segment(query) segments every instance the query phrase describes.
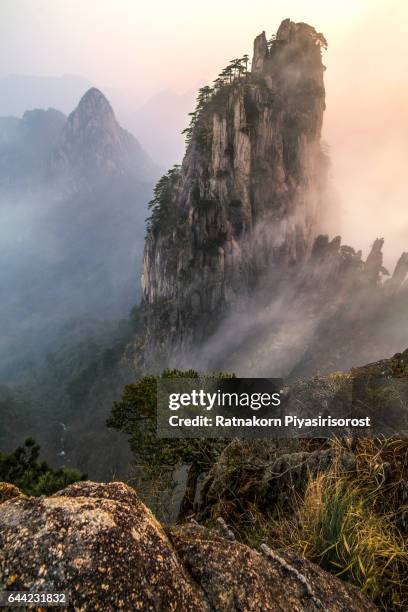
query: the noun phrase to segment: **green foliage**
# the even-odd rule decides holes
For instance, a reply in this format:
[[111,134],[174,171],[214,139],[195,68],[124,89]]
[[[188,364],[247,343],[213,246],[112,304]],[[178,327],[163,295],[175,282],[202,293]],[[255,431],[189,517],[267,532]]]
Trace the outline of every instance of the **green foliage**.
[[195,110],[189,114],[191,119],[188,127],[183,130],[182,134],[186,134],[186,144],[189,144],[194,133],[198,136],[197,143],[200,148],[204,148],[206,141],[206,137],[205,127],[203,124],[203,113],[208,107],[210,102],[216,100],[220,91],[237,80],[240,80],[242,76],[248,76],[248,64],[249,58],[246,53],[242,58],[235,58],[224,68],[213,82],[213,87],[206,85],[199,89],[196,104]]
[[86,475],[82,474],[77,470],[65,468],[53,469],[45,462],[39,462],[40,447],[35,442],[32,438],[28,438],[22,446],[9,453],[0,452],[0,481],[6,482],[15,485],[25,494],[34,496],[45,495],[50,495],[72,483],[86,479]]
[[[170,439],[158,438],[156,433],[157,415],[157,381],[161,378],[200,378],[199,374],[195,370],[184,371],[167,369],[159,376],[146,376],[136,382],[125,387],[121,401],[114,403],[111,415],[107,422],[108,426],[129,435],[129,443],[135,460],[135,464],[142,467],[144,473],[150,481],[150,488],[145,495],[145,501],[149,506],[156,502],[152,501],[154,485],[161,479],[167,480],[168,486],[174,469],[183,465],[189,465],[186,489],[180,510],[179,517],[184,516],[192,509],[198,478],[203,472],[207,472],[215,462],[227,442],[220,440],[192,439]],[[218,378],[231,378],[230,374],[218,374]]]
[[201,120],[202,116],[202,112],[211,98],[211,96],[214,91],[215,90],[207,85],[201,88],[200,87],[197,98],[195,110],[188,114],[191,118],[189,126],[183,130],[182,134],[186,134],[186,141],[187,145],[190,142],[193,132],[198,126],[202,127],[202,123]]
[[[146,376],[136,382],[125,387],[121,401],[114,403],[111,415],[107,422],[107,426],[130,435],[129,441],[131,449],[138,463],[147,464],[174,466],[182,464],[199,464],[204,470],[213,463],[224,443],[221,446],[213,441],[190,439],[159,439],[156,434],[157,388],[157,381],[161,378],[199,378],[199,374],[195,370],[184,371],[167,369],[160,376]],[[224,374],[219,374],[219,378],[230,378],[231,376]]]
[[148,233],[164,225],[171,217],[171,204],[172,188],[179,175],[180,169],[180,165],[174,165],[168,172],[161,177],[154,188],[152,200],[149,202],[148,207],[151,211],[151,215],[147,220],[147,231]]

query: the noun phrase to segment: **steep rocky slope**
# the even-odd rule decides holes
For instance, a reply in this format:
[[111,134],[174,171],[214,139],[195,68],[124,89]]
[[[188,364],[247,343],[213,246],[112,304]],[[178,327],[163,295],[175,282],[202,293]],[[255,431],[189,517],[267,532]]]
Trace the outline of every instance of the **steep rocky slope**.
[[327,161],[321,147],[320,138],[325,98],[321,46],[325,44],[324,38],[311,27],[286,20],[281,25],[274,39],[268,46],[264,32],[256,38],[251,73],[242,67],[217,82],[215,88],[202,91],[202,103],[192,126],[191,137],[182,166],[169,172],[159,187],[145,246],[143,278],[143,297],[147,315],[148,341],[161,342],[165,328],[166,340],[181,345],[202,340],[213,330],[221,315],[241,297],[256,289],[267,270],[275,269],[280,272],[303,259],[318,232],[325,185]]
[[408,322],[406,310],[408,258],[403,252],[391,277],[383,265],[383,239],[377,238],[365,260],[359,250],[343,244],[339,235],[331,239],[321,232],[334,204],[327,172],[329,161],[320,139],[325,101],[321,49],[326,47],[325,37],[306,24],[285,20],[269,42],[264,32],[255,39],[251,72],[247,71],[247,59],[235,60],[221,73],[213,88],[202,87],[188,133],[188,144],[182,166],[171,169],[157,184],[145,245],[142,282],[146,332],[141,348],[146,371],[171,366],[230,371],[242,376],[297,376],[353,367],[396,352],[408,343]]

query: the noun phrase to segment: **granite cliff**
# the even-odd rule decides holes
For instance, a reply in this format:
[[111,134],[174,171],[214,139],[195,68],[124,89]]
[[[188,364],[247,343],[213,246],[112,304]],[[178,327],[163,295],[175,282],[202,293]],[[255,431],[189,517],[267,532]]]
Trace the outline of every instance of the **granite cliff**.
[[182,165],[172,168],[156,185],[145,244],[142,284],[146,334],[138,354],[149,371],[171,365],[207,370],[225,370],[244,376],[309,376],[319,371],[350,368],[396,352],[408,342],[407,322],[402,305],[407,293],[408,256],[403,252],[390,279],[383,263],[383,239],[377,238],[365,260],[360,251],[343,244],[340,235],[329,240],[324,222],[338,215],[328,177],[329,159],[321,137],[325,98],[321,49],[327,46],[324,36],[309,25],[285,20],[269,42],[264,32],[255,39],[251,71],[247,70],[248,56],[234,60],[220,74],[213,87],[202,87],[187,135],[187,149]]
[[264,32],[255,39],[252,70],[248,71],[245,56],[223,71],[213,87],[200,90],[199,103],[188,132],[189,140],[182,166],[173,168],[158,185],[145,246],[143,277],[143,299],[147,318],[148,342],[164,348],[170,343],[183,346],[202,341],[215,327],[221,316],[243,296],[256,289],[268,271],[279,273],[304,259],[320,229],[319,224],[326,185],[327,160],[320,141],[325,99],[321,47],[326,45],[324,37],[308,25],[284,20],[272,41],[267,42]]

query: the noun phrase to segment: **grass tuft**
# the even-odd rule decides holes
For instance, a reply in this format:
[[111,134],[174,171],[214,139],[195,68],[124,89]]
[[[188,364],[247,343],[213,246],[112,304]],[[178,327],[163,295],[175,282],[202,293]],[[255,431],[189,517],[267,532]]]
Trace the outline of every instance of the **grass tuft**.
[[294,503],[295,511],[289,519],[282,513],[276,518],[264,523],[262,531],[271,545],[281,549],[292,550],[314,562],[324,569],[357,586],[385,610],[408,610],[408,549],[406,541],[395,525],[394,513],[380,514],[374,509],[382,503],[376,498],[383,495],[381,490],[339,474],[334,469],[310,480],[302,497],[298,497]]

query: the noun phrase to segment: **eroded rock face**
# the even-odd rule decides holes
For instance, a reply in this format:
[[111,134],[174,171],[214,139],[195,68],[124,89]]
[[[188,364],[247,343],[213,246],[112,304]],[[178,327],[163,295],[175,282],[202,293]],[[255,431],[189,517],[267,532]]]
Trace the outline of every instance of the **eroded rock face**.
[[252,72],[231,74],[211,93],[207,92],[194,123],[182,167],[173,170],[162,183],[146,237],[142,279],[145,335],[134,351],[138,369],[158,373],[168,367],[234,373],[238,376],[295,377],[346,369],[392,354],[408,343],[408,312],[400,306],[407,301],[408,256],[403,253],[391,278],[383,265],[383,238],[376,238],[365,261],[362,252],[342,243],[340,235],[330,239],[320,227],[333,204],[327,179],[327,159],[320,142],[325,96],[321,50],[327,44],[323,35],[307,24],[284,20],[274,38],[268,41],[264,32],[255,39]]
[[184,564],[189,568],[190,573],[204,591],[212,609],[222,611],[246,610],[244,611],[299,612],[309,610],[326,610],[332,612],[341,612],[345,610],[371,611],[377,609],[357,589],[341,582],[308,561],[285,554],[284,558],[265,547],[261,554],[244,545],[226,539],[199,525],[192,523],[172,531],[172,540],[177,551]]
[[245,546],[193,523],[170,530],[168,536],[133,490],[122,483],[105,484],[82,482],[70,486],[50,498],[15,498],[0,505],[0,588],[11,590],[30,590],[69,591],[71,610],[142,610],[225,611],[229,610],[268,611],[285,610],[302,611],[318,609],[331,610],[370,611],[376,608],[354,588],[342,582],[310,563],[291,556],[280,557],[265,547],[263,555]]
[[319,230],[319,219],[326,177],[326,158],[321,149],[320,138],[325,101],[320,36],[312,27],[287,21],[268,48],[264,32],[255,41],[252,73],[235,77],[211,94],[199,116],[181,168],[169,178],[159,220],[152,223],[146,239],[143,276],[143,297],[147,318],[147,356],[149,344],[166,351],[167,345],[187,346],[192,342],[200,342],[217,324],[221,316],[243,296],[255,289],[266,272],[275,269],[281,271],[301,260],[311,249],[313,240]]

